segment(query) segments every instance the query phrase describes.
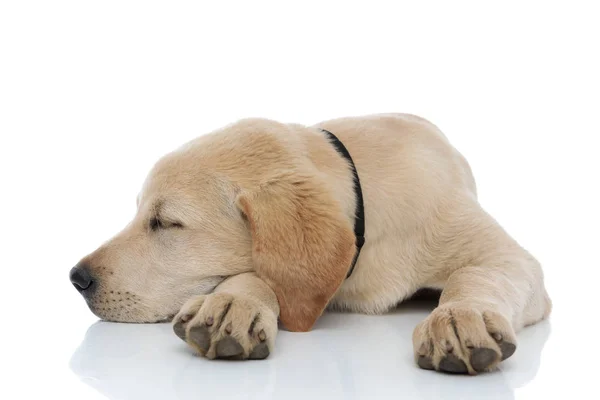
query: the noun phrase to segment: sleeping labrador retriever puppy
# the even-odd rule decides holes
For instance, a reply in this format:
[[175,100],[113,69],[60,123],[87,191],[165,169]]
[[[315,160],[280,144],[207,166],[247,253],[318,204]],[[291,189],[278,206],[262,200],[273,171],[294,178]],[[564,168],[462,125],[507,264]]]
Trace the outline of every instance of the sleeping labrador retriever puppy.
[[492,369],[516,351],[516,332],[547,317],[552,309],[539,263],[506,232],[477,202],[476,187],[469,165],[435,125],[419,117],[402,114],[385,114],[330,120],[311,127],[259,119],[242,120],[191,141],[159,160],[150,172],[138,196],[136,217],[118,234],[72,268],[70,278],[96,316],[109,321],[152,322],[172,320],[175,333],[206,358],[264,359],[273,351],[279,320],[290,331],[308,331],[327,308],[370,314],[384,313],[423,288],[442,289],[438,307],[414,329],[413,345],[416,364],[422,368],[446,372],[474,374]]

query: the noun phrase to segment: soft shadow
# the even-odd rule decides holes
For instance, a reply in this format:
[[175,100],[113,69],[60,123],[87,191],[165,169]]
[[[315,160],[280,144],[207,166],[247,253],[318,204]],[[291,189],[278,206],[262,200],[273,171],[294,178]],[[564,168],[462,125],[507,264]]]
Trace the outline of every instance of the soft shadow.
[[83,381],[111,399],[197,399],[202,397],[253,399],[374,399],[387,398],[464,399],[475,398],[514,399],[514,389],[522,386],[534,378],[539,366],[542,349],[550,333],[550,324],[546,322],[525,329],[519,336],[519,347],[515,355],[504,363],[499,371],[474,377],[446,375],[418,369],[413,363],[411,337],[414,326],[427,315],[433,304],[425,302],[412,302],[385,316],[368,316],[351,314],[327,313],[319,321],[315,330],[308,333],[279,332],[275,351],[267,360],[241,362],[209,361],[194,355],[188,347],[173,334],[169,324],[154,324],[144,325],[97,322],[89,328],[81,345],[72,356],[70,367]]

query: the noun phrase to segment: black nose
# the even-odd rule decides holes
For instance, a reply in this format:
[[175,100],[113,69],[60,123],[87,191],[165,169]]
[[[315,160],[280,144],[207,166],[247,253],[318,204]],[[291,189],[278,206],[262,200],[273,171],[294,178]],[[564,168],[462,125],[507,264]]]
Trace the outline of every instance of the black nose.
[[79,264],[72,268],[69,274],[70,280],[78,291],[81,292],[85,290],[90,288],[93,284],[93,280],[91,274],[90,274],[87,266]]

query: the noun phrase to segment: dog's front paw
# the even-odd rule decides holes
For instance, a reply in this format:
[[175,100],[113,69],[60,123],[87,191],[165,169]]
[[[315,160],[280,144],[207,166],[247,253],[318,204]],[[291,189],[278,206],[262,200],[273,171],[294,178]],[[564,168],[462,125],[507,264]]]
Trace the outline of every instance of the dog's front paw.
[[474,374],[492,369],[501,361],[511,356],[516,351],[516,339],[515,334],[508,320],[497,312],[490,310],[480,310],[467,304],[444,304],[433,311],[431,315],[416,327],[413,334],[413,343],[415,355],[415,360],[420,368],[452,373]]
[[243,360],[248,359],[263,359],[268,357],[273,348],[275,338],[277,331],[277,316],[268,308],[252,298],[224,293],[216,293],[208,295],[193,297],[185,303],[173,320],[173,328],[175,333],[201,354],[210,359],[218,358]]

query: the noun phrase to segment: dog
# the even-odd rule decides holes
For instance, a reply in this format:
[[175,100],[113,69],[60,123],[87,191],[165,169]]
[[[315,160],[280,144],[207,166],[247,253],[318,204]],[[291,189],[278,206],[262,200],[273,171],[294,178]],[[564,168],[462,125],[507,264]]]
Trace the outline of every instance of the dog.
[[[501,227],[478,203],[476,185],[468,162],[432,122],[411,114],[376,114],[335,119],[309,126],[256,118],[244,119],[194,139],[162,157],[150,171],[137,196],[137,214],[122,231],[85,257],[70,271],[70,279],[95,315],[104,320],[124,322],[171,322],[175,333],[206,359],[265,359],[273,350],[280,322],[289,331],[308,332],[326,309],[371,314],[383,314],[422,289],[442,290],[438,305],[413,333],[414,363],[422,369],[473,375],[492,370],[516,351],[518,330],[549,317],[552,306],[539,262]],[[365,233],[355,230],[363,224]]]

